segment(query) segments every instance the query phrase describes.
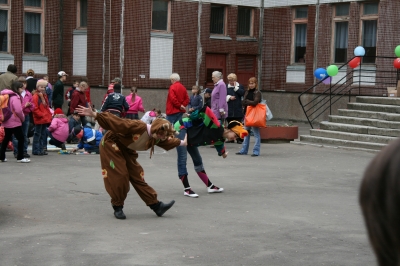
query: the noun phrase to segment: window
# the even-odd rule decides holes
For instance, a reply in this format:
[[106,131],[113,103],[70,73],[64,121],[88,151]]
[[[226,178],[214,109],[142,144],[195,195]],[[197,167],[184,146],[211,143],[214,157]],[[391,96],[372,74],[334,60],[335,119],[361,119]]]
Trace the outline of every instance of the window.
[[8,26],[8,15],[10,10],[10,6],[8,2],[8,0],[1,0],[0,3],[0,52],[8,52],[8,39],[9,41],[8,34],[9,33]]
[[341,4],[335,6],[334,27],[335,32],[334,35],[334,58],[333,63],[343,63],[347,62],[348,40],[348,30],[349,8],[349,4]]
[[375,63],[376,50],[377,32],[377,24],[379,5],[378,3],[365,3],[362,7],[361,25],[362,29],[361,38],[361,42],[366,52],[363,58],[363,63]]
[[24,53],[42,53],[42,30],[43,8],[42,0],[25,0],[24,15]]
[[87,28],[87,10],[88,12],[87,4],[87,0],[78,0],[78,11],[77,20],[78,18],[77,27],[80,28]]
[[170,32],[170,3],[169,1],[157,0],[153,0],[152,15],[152,30],[154,30],[165,31]]
[[250,36],[252,36],[252,25],[253,11],[251,8],[243,7],[239,7],[238,10],[237,29],[237,35]]
[[292,54],[292,61],[295,63],[305,63],[306,57],[307,24],[308,20],[307,21],[308,15],[308,11],[307,7],[301,7],[295,9],[293,23],[293,27],[294,31],[293,36],[293,46],[294,50]]
[[223,6],[215,5],[211,5],[210,24],[210,34],[225,34],[225,7]]

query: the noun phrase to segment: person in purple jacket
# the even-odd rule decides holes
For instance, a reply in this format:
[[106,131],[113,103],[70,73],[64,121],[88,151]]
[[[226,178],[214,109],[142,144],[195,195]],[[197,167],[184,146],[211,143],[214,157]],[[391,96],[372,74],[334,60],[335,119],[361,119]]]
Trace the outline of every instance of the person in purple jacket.
[[[26,89],[27,83],[25,77],[21,76],[17,80],[23,84],[23,89],[21,93],[22,103],[22,109],[25,116],[25,120],[22,124],[22,129],[24,136],[24,158],[30,158],[30,156],[27,151],[28,145],[29,144],[28,133],[30,122],[30,114],[33,110],[34,109],[34,105],[32,99],[32,94],[27,90]],[[14,136],[13,140],[14,152],[14,157],[17,158],[18,154],[18,141]]]
[[[1,93],[2,95],[9,94],[9,106],[13,114],[8,120],[3,122],[2,125],[3,127],[4,125],[5,135],[3,143],[8,143],[12,138],[13,133],[18,141],[18,149],[17,162],[25,163],[29,163],[31,161],[27,158],[24,158],[23,154],[24,142],[24,136],[22,130],[22,124],[25,120],[25,116],[23,112],[22,105],[21,93],[23,90],[23,83],[16,81],[12,83],[12,84],[10,89],[4,89]],[[2,145],[0,151],[0,162],[6,162],[5,152],[8,145]]]
[[214,88],[211,95],[211,109],[212,111],[219,120],[223,123],[224,123],[224,119],[226,118],[228,111],[228,106],[226,100],[227,93],[226,84],[224,83],[222,73],[218,71],[214,71],[212,74],[212,79],[214,83]]

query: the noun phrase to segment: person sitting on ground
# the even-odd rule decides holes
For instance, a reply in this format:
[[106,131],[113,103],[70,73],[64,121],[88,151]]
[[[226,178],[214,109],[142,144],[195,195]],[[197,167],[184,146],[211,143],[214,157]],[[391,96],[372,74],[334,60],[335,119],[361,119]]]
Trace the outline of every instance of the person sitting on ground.
[[99,154],[99,147],[101,140],[103,136],[101,132],[98,131],[88,127],[84,127],[78,126],[73,129],[71,133],[72,135],[80,140],[76,148],[73,149],[73,152],[83,149],[83,151],[90,153],[94,153]]
[[62,149],[62,150],[66,150],[65,143],[68,137],[69,133],[68,120],[61,109],[57,108],[54,112],[54,115],[51,123],[49,127],[47,132],[50,139],[49,144],[53,145]]
[[[69,126],[69,132],[73,132],[72,131],[75,127],[79,126],[83,127],[82,126],[80,119],[80,116],[78,112],[77,111],[73,111],[75,112],[70,116],[68,124]],[[67,139],[67,143],[77,144],[79,143],[79,139],[78,139],[74,136],[71,134],[70,133]]]
[[147,124],[151,124],[155,119],[160,118],[166,118],[166,115],[161,112],[161,110],[157,109],[154,108],[153,110],[149,111],[146,112],[141,119],[141,121],[145,122]]
[[213,144],[219,155],[226,159],[228,153],[225,149],[224,144],[225,139],[234,140],[239,137],[244,138],[248,133],[240,122],[236,121],[232,121],[228,124],[228,128],[224,129],[223,125],[217,118],[210,108],[204,106],[200,111],[198,110],[192,113],[190,117],[183,118],[175,123],[174,127],[176,131],[180,131],[178,136],[181,140],[187,134],[188,147],[178,147],[178,176],[184,187],[184,196],[195,198],[199,196],[191,188],[188,181],[187,162],[187,154],[188,152],[193,161],[195,171],[206,186],[208,193],[218,193],[223,191],[224,189],[216,186],[211,182],[205,171],[200,153],[198,149],[198,146],[208,145]]
[[384,266],[391,265],[395,266],[400,265],[400,241],[400,229],[399,225],[400,217],[400,188],[399,184],[400,168],[400,139],[388,144],[388,145],[380,151],[370,163],[366,169],[360,186],[359,201],[364,219],[367,229],[370,243],[374,251],[379,266]]
[[109,94],[103,104],[101,108],[102,113],[103,112],[109,112],[119,117],[122,117],[126,112],[129,108],[129,104],[127,102],[125,97],[121,93],[121,85],[119,84],[115,84],[114,87],[114,92]]
[[156,145],[166,150],[170,150],[180,145],[184,146],[187,145],[186,137],[183,141],[175,138],[175,132],[172,125],[166,119],[157,119],[150,125],[138,120],[123,119],[106,112],[104,113],[98,113],[89,108],[81,107],[77,109],[81,115],[93,116],[103,128],[108,130],[104,137],[100,146],[100,157],[103,177],[105,188],[111,198],[111,203],[114,210],[114,216],[118,219],[126,219],[123,209],[125,200],[130,189],[129,181],[130,182],[146,205],[150,207],[158,216],[162,216],[166,211],[172,207],[175,202],[174,200],[168,203],[163,203],[157,199],[157,192],[145,182],[143,169],[137,161],[138,155],[137,151],[142,151],[150,149],[150,158],[154,151],[154,146]]

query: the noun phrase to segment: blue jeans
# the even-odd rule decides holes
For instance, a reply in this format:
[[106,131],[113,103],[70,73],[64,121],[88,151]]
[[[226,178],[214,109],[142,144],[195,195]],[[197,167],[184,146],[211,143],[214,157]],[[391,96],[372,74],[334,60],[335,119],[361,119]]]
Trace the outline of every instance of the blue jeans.
[[33,138],[32,149],[32,153],[34,154],[38,154],[43,153],[45,148],[47,145],[47,139],[46,124],[38,124],[40,125],[35,125],[35,132]]
[[[26,154],[27,152],[28,144],[28,140],[29,142],[27,135],[28,137],[28,132],[30,121],[30,116],[26,114],[24,122],[22,124],[22,130],[24,137],[24,144],[23,153]],[[14,154],[15,156],[18,152],[18,148],[17,150],[18,145],[18,141],[14,136],[13,138]]]
[[[188,175],[187,168],[187,152],[191,156],[194,166],[195,171],[198,172],[204,170],[202,159],[197,146],[179,146],[176,148],[178,157],[177,156],[178,177],[182,176],[183,175]],[[182,140],[184,139],[186,133],[186,129],[182,129],[177,137],[178,138]]]
[[[260,155],[260,132],[258,127],[246,127],[245,125],[245,129],[247,130],[251,129],[252,133],[253,132],[255,139],[255,143],[253,149],[253,154],[258,155]],[[241,150],[239,152],[243,154],[247,154],[249,149],[250,137],[250,133],[249,135],[245,137],[243,142]]]
[[173,125],[182,118],[183,114],[182,112],[178,112],[180,113],[176,113],[171,115],[167,115],[166,118],[169,122]]

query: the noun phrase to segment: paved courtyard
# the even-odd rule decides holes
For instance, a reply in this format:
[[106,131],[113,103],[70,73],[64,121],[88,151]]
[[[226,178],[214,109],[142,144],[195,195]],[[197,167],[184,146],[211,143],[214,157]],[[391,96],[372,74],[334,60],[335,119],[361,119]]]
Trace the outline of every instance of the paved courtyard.
[[375,154],[359,151],[352,151],[287,144],[262,144],[261,157],[241,156],[235,155],[239,144],[228,144],[229,156],[225,160],[218,156],[215,150],[208,147],[200,147],[208,175],[215,184],[226,189],[222,194],[208,194],[204,185],[194,172],[192,163],[188,162],[189,178],[193,190],[201,196],[195,199],[184,197],[182,184],[177,176],[175,150],[167,152],[157,148],[154,157],[149,160],[149,152],[140,152],[139,161],[144,168],[146,181],[157,190],[160,200],[165,201],[176,199],[176,204],[162,217],[158,217],[142,202],[133,189],[129,193],[124,209],[127,220],[118,220],[114,218],[108,195],[104,189],[98,155],[61,155],[53,152],[41,157],[33,156],[30,164],[18,164],[8,151],[9,162],[0,164],[0,265],[302,265],[376,265],[374,256],[369,246],[358,202],[358,188],[364,169]]

